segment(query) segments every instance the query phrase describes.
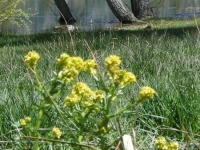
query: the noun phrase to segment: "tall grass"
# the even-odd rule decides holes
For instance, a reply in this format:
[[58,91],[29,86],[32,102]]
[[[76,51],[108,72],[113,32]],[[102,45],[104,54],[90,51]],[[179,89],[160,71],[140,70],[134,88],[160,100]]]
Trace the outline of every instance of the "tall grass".
[[[88,48],[92,50],[94,55],[99,63],[102,70],[103,68],[103,61],[108,55],[113,54],[120,56],[122,60],[122,68],[133,72],[136,76],[138,81],[134,87],[129,88],[120,103],[116,104],[116,107],[122,107],[126,104],[126,100],[130,99],[133,92],[137,91],[142,85],[148,85],[155,89],[157,94],[153,101],[149,101],[139,106],[129,113],[120,118],[123,132],[131,134],[131,129],[127,127],[131,124],[136,132],[136,138],[138,149],[153,149],[153,140],[159,135],[165,136],[169,139],[175,139],[182,143],[181,147],[187,149],[194,149],[198,148],[200,136],[200,107],[199,103],[200,87],[200,71],[199,67],[200,59],[200,37],[196,34],[192,34],[183,30],[175,32],[179,35],[174,35],[172,31],[158,31],[154,32],[148,31],[141,32],[121,31],[116,32],[110,31],[102,31],[82,33],[72,32],[72,38],[67,34],[43,34],[26,36],[0,35],[0,54],[1,58],[0,63],[0,86],[1,90],[0,95],[0,145],[1,149],[14,148],[17,143],[13,143],[18,136],[18,132],[15,127],[15,122],[27,115],[31,113],[34,106],[35,101],[39,98],[36,91],[33,87],[35,83],[23,62],[23,57],[28,51],[33,50],[37,51],[42,57],[38,63],[39,73],[44,81],[48,78],[52,77],[54,72],[55,60],[61,53],[65,52],[71,55],[80,56],[85,59],[92,57]],[[55,116],[46,119],[44,123],[50,125],[55,121]],[[91,86],[93,86],[88,78],[83,75],[79,78],[85,81]],[[49,116],[54,113],[49,112]],[[61,102],[63,97],[61,96]]]

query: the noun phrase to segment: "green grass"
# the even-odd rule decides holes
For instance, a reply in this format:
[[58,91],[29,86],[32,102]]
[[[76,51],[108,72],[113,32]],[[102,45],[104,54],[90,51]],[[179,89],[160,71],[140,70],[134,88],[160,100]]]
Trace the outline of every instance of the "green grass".
[[200,24],[200,19],[198,18],[183,20],[177,20],[170,18],[166,19],[154,18],[156,19],[149,18],[151,19],[147,19],[142,22],[139,22],[135,24],[131,25],[125,25],[121,28],[127,30],[138,30],[145,29],[146,24],[147,25],[150,25],[152,30],[163,30],[176,29],[180,30],[180,28],[183,29],[193,29],[195,30]]
[[[102,31],[82,33],[72,32],[72,41],[68,33],[64,34],[58,33],[55,34],[51,33],[31,35],[24,35],[0,34],[0,54],[1,58],[0,63],[0,86],[1,90],[0,95],[0,149],[14,149],[17,143],[9,143],[8,141],[14,142],[20,134],[12,124],[27,115],[34,115],[33,108],[33,104],[39,97],[36,90],[31,87],[35,82],[23,62],[23,57],[28,51],[33,50],[37,51],[41,57],[38,63],[38,71],[47,86],[46,80],[52,78],[55,67],[55,61],[61,53],[65,52],[71,55],[81,56],[83,59],[92,58],[88,49],[86,42],[88,43],[98,61],[101,68],[103,69],[103,61],[108,55],[113,54],[120,56],[122,60],[121,67],[133,72],[137,78],[137,83],[129,88],[121,101],[117,107],[123,107],[126,103],[138,90],[142,86],[148,85],[155,89],[157,94],[153,100],[147,102],[121,117],[120,121],[124,127],[122,128],[124,133],[131,133],[131,129],[127,127],[132,123],[136,134],[136,138],[138,149],[153,149],[153,142],[156,137],[160,135],[167,137],[170,140],[175,140],[179,142],[182,149],[198,149],[200,145],[200,112],[199,98],[200,94],[200,71],[199,67],[200,59],[200,37],[197,33],[197,29],[192,28],[192,34],[190,28],[165,28],[165,29],[134,31]],[[44,127],[50,126],[56,122],[54,117],[45,119]],[[93,86],[88,78],[83,75],[79,79],[86,81],[89,85]],[[49,112],[50,116],[54,112]]]

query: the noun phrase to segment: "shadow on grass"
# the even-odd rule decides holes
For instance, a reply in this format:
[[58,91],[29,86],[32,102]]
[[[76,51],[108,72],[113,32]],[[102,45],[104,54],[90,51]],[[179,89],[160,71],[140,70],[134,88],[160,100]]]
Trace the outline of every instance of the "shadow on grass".
[[[183,28],[176,28],[160,29],[156,29],[150,30],[152,29],[134,30],[121,30],[117,31],[113,30],[107,31],[109,30],[101,30],[86,32],[72,32],[71,34],[73,39],[76,40],[77,38],[80,39],[85,39],[89,40],[97,36],[98,37],[100,33],[108,34],[112,33],[115,34],[115,35],[123,38],[124,37],[134,35],[140,37],[147,37],[152,35],[155,34],[159,36],[164,34],[168,36],[175,36],[180,38],[188,34],[198,34],[198,29],[195,27],[185,27]],[[26,44],[42,43],[45,42],[58,41],[60,36],[68,41],[70,41],[70,34],[67,32],[63,33],[43,33],[27,35],[18,35],[7,33],[0,33],[0,48],[1,48],[8,45],[13,46],[18,46]]]

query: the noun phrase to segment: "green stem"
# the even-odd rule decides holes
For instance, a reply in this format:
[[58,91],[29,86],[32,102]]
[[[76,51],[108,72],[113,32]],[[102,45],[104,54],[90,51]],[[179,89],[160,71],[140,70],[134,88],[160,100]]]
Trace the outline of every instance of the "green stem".
[[106,116],[109,115],[110,111],[111,104],[114,96],[115,96],[114,91],[115,93],[115,88],[111,87],[111,90],[108,92],[112,95],[110,96],[112,97],[108,98],[106,110]]
[[106,143],[105,137],[101,137],[101,146],[100,147],[102,150],[105,149],[105,141]]
[[41,124],[41,120],[43,116],[43,112],[44,113],[42,108],[40,108],[37,118],[36,123],[36,130],[35,128],[36,131],[35,136],[36,138],[34,144],[34,150],[39,150],[39,136],[38,132]]

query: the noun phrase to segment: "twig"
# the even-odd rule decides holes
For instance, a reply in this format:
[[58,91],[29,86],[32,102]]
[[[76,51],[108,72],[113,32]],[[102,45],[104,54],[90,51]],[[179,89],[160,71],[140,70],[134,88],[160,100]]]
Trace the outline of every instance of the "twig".
[[188,132],[182,124],[182,127],[189,140],[194,144],[197,148],[198,149],[200,150],[200,146],[194,142],[192,138],[191,137]]
[[196,18],[194,14],[195,22],[196,26],[199,34],[200,36],[200,31]]
[[[161,127],[157,129],[159,129],[170,130],[178,132],[187,133],[185,132],[189,133],[185,130],[186,131],[175,129],[177,128],[165,127]],[[192,134],[198,137],[200,137],[200,135],[198,134]]]
[[65,141],[61,140],[63,141],[59,140],[45,138],[41,138],[30,136],[21,136],[21,138],[37,139],[39,139],[40,141],[44,141],[55,142],[63,143],[71,145],[76,145],[80,146],[87,147],[93,150],[101,150],[97,148],[86,144],[76,143],[69,142]]

